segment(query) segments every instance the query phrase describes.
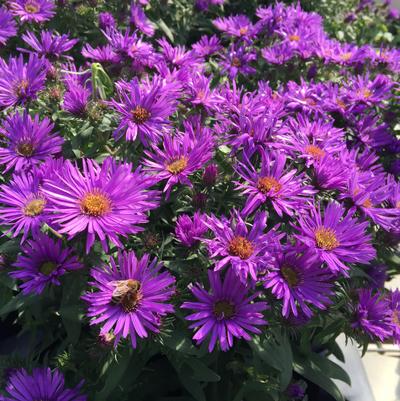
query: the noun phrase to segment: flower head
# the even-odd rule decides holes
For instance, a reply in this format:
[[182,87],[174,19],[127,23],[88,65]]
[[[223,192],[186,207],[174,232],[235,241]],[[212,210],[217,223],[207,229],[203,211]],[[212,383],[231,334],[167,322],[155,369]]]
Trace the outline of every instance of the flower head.
[[202,240],[207,244],[211,258],[217,257],[222,258],[215,265],[214,271],[217,271],[229,264],[241,280],[245,283],[249,275],[254,282],[257,281],[259,273],[263,273],[274,264],[272,254],[279,245],[279,241],[283,236],[283,234],[277,234],[272,230],[267,233],[264,232],[266,227],[267,216],[265,212],[260,212],[256,214],[251,229],[247,225],[238,212],[234,210],[229,220],[223,216],[220,220],[213,215],[205,222],[214,235],[214,239],[206,239]]
[[245,152],[243,155],[243,162],[239,162],[236,168],[237,173],[246,182],[242,183],[237,182],[237,189],[242,190],[243,194],[247,195],[247,200],[242,213],[246,215],[250,214],[267,201],[271,202],[273,207],[279,216],[285,214],[292,215],[294,210],[304,209],[307,199],[316,192],[308,185],[303,185],[306,178],[304,174],[296,175],[296,169],[285,169],[287,159],[285,155],[281,153],[261,150],[261,167],[259,172],[255,167]]
[[155,31],[154,25],[149,21],[143,9],[140,5],[133,3],[131,5],[131,22],[135,27],[146,35],[149,36],[153,36]]
[[0,131],[3,136],[3,147],[0,148],[0,163],[5,165],[5,172],[13,168],[16,172],[29,169],[50,157],[60,152],[64,140],[56,134],[52,134],[52,130],[54,126],[47,117],[40,121],[38,114],[33,118],[28,114],[25,111],[23,115],[17,113],[12,116],[6,118]]
[[9,0],[8,3],[10,9],[12,13],[20,18],[22,22],[34,22],[41,23],[51,19],[55,14],[55,7],[54,0]]
[[193,295],[197,300],[196,302],[183,302],[181,308],[194,310],[194,313],[187,316],[186,319],[194,322],[189,327],[196,330],[196,332],[193,338],[199,344],[209,337],[209,342],[208,351],[212,352],[218,340],[222,351],[226,351],[233,346],[233,340],[235,337],[239,339],[242,338],[248,341],[252,339],[249,333],[260,334],[261,330],[257,326],[268,324],[263,317],[263,313],[267,308],[266,302],[253,302],[256,297],[260,294],[256,293],[249,297],[247,287],[240,281],[232,270],[229,270],[222,282],[219,272],[208,271],[208,276],[210,284],[210,292],[207,292],[201,284],[197,283],[190,288]]
[[56,172],[55,176],[45,179],[43,189],[49,200],[49,210],[54,213],[53,221],[60,225],[60,232],[68,234],[71,238],[82,232],[87,232],[86,250],[88,253],[97,235],[104,249],[108,250],[107,238],[117,246],[122,247],[119,237],[137,233],[143,229],[137,225],[148,221],[145,212],[157,206],[158,197],[156,191],[146,191],[153,184],[153,180],[146,176],[139,170],[132,172],[132,165],[127,163],[119,164],[110,158],[106,158],[101,166],[91,160],[83,160],[83,172],[69,161],[65,162],[63,168]]
[[44,88],[44,84],[47,70],[45,60],[39,59],[37,55],[30,55],[27,63],[24,63],[23,56],[20,54],[18,58],[10,57],[8,64],[0,58],[0,107],[7,107],[26,103],[26,102],[36,98],[37,93]]
[[382,341],[389,338],[392,334],[391,313],[388,302],[381,294],[377,293],[373,295],[371,289],[360,289],[358,296],[358,302],[353,307],[353,320],[352,327],[356,329],[360,329],[372,339],[374,340],[378,339]]
[[22,173],[18,175],[14,175],[9,184],[4,184],[0,186],[0,202],[2,206],[0,209],[0,224],[11,227],[8,231],[13,233],[12,236],[16,237],[23,231],[22,243],[30,233],[37,236],[43,223],[49,223],[49,214],[47,200],[40,187],[40,182],[39,175]]
[[8,39],[11,37],[15,36],[17,32],[16,23],[13,18],[12,14],[5,8],[1,6],[0,11],[0,44],[5,45]]
[[353,217],[355,210],[350,210],[345,215],[345,208],[337,202],[330,202],[325,209],[323,217],[320,208],[316,209],[314,205],[310,207],[310,214],[304,214],[299,217],[300,229],[300,234],[295,235],[299,240],[304,243],[313,254],[318,256],[320,260],[325,262],[330,270],[334,273],[341,273],[346,275],[349,268],[342,262],[366,264],[375,258],[376,252],[371,243],[371,236],[365,232],[369,222],[360,222]]
[[180,243],[189,248],[194,246],[199,241],[202,236],[208,229],[204,221],[205,217],[199,212],[195,212],[192,220],[189,215],[183,214],[179,216],[176,223],[175,232],[176,237]]
[[283,299],[282,315],[288,317],[292,314],[298,317],[298,307],[305,316],[310,317],[313,315],[311,307],[313,306],[319,309],[326,309],[326,306],[331,303],[329,296],[332,295],[332,276],[321,268],[321,264],[317,258],[309,253],[298,247],[283,249],[276,253],[276,262],[274,267],[268,270],[263,279],[265,288],[270,288],[273,295],[278,299]]
[[59,278],[68,271],[79,269],[83,267],[78,261],[77,257],[72,255],[72,250],[68,248],[62,248],[62,240],[54,240],[44,235],[40,235],[33,240],[28,241],[22,248],[23,254],[18,256],[17,260],[12,267],[17,268],[9,273],[11,277],[24,281],[21,287],[24,294],[32,293],[41,294],[46,286],[51,284],[56,285],[60,285]]
[[250,61],[251,62],[257,59],[257,55],[253,50],[249,49],[243,45],[238,45],[232,44],[229,48],[227,53],[223,57],[220,63],[222,68],[222,72],[228,75],[229,79],[234,79],[239,73],[244,75],[248,75],[256,73],[256,69],[250,65]]
[[63,375],[57,370],[53,372],[48,368],[35,368],[30,375],[25,369],[20,369],[11,374],[5,389],[6,393],[5,401],[32,401],[41,400],[64,401],[86,401],[87,397],[79,393],[82,386],[83,382],[79,383],[75,388],[69,389],[65,387],[65,383]]
[[82,298],[89,304],[88,316],[92,318],[91,325],[103,323],[101,330],[102,336],[112,331],[115,336],[115,346],[120,341],[121,337],[126,338],[129,334],[133,349],[137,344],[137,337],[146,338],[150,332],[158,333],[162,317],[173,312],[173,306],[167,302],[174,293],[174,284],[175,280],[167,271],[161,272],[162,266],[155,258],[151,262],[147,253],[139,260],[133,252],[120,252],[117,261],[110,257],[110,264],[100,268],[92,268],[91,273],[93,280],[90,284],[96,291],[86,293]]

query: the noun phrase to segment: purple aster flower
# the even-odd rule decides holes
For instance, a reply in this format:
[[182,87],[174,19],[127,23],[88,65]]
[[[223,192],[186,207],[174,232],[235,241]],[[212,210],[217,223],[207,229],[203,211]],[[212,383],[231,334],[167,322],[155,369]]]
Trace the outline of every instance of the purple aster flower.
[[7,107],[25,103],[36,98],[37,93],[44,88],[44,84],[46,77],[46,62],[38,57],[37,55],[30,55],[27,63],[24,63],[23,56],[20,54],[18,58],[10,57],[8,64],[0,57],[0,107]]
[[257,35],[258,31],[257,26],[252,24],[248,17],[244,15],[234,15],[236,16],[225,17],[221,17],[213,20],[213,24],[215,27],[229,36],[248,39]]
[[175,47],[170,44],[165,38],[163,38],[157,41],[161,48],[162,53],[166,62],[170,65],[177,67],[186,67],[191,68],[198,67],[199,63],[201,59],[199,55],[193,50],[187,51],[185,47],[179,45]]
[[38,115],[33,118],[25,111],[23,115],[17,113],[12,116],[7,117],[3,123],[3,127],[0,127],[0,133],[3,135],[2,142],[3,147],[0,148],[0,163],[5,165],[5,172],[13,168],[16,172],[29,169],[33,166],[62,151],[61,150],[64,139],[52,132],[54,126],[46,116],[41,122]]
[[141,6],[134,3],[132,3],[131,6],[131,17],[130,21],[138,30],[142,32],[146,35],[150,37],[154,35],[155,29],[153,23],[150,22],[147,17]]
[[193,50],[199,55],[203,57],[209,56],[220,51],[222,48],[219,38],[215,35],[211,36],[203,35],[200,39],[199,41],[192,45]]
[[219,219],[213,215],[205,222],[214,235],[214,239],[206,239],[202,240],[207,244],[210,255],[213,259],[217,257],[221,259],[215,265],[214,270],[217,271],[229,264],[235,273],[243,282],[247,281],[249,275],[254,282],[258,279],[258,274],[263,273],[273,265],[273,257],[270,255],[279,247],[279,240],[285,235],[275,233],[278,226],[266,233],[264,232],[266,228],[267,216],[265,212],[260,212],[255,215],[251,230],[238,212],[234,209],[229,220],[223,216]]
[[40,32],[40,39],[38,39],[32,31],[22,35],[22,39],[26,44],[34,49],[34,51],[31,51],[19,48],[20,51],[30,53],[35,53],[41,56],[45,56],[50,59],[50,60],[54,58],[59,59],[65,53],[72,49],[72,48],[78,41],[78,39],[70,39],[68,35],[64,34],[60,35],[55,34],[51,31],[44,30]]
[[330,202],[325,209],[323,217],[319,205],[317,210],[314,206],[310,206],[310,214],[306,215],[300,215],[299,220],[301,233],[296,235],[299,240],[304,243],[311,252],[319,257],[320,260],[325,262],[333,273],[341,273],[346,275],[349,268],[342,262],[353,263],[367,264],[376,256],[376,252],[371,243],[371,236],[365,232],[369,222],[360,222],[353,217],[356,210],[352,209],[345,214],[345,208],[337,202]]
[[105,30],[116,27],[116,23],[114,18],[112,14],[108,12],[101,12],[100,14],[99,12],[98,18],[99,28],[103,30]]
[[189,177],[193,173],[203,167],[206,162],[211,159],[214,144],[214,140],[210,131],[208,128],[195,128],[197,132],[186,131],[185,133],[178,133],[174,136],[168,133],[163,136],[163,148],[159,148],[153,145],[151,150],[145,150],[144,152],[147,158],[143,160],[143,164],[150,172],[154,173],[159,181],[163,180],[167,180],[164,190],[168,199],[173,186],[179,183],[193,187]]
[[158,202],[158,193],[154,191],[145,191],[153,184],[154,180],[147,177],[139,170],[132,172],[132,165],[127,163],[118,164],[111,158],[106,158],[101,166],[89,159],[83,160],[83,173],[69,161],[66,161],[62,169],[56,172],[55,176],[44,180],[43,189],[49,201],[49,210],[54,213],[52,219],[61,226],[59,232],[68,234],[70,239],[82,232],[87,232],[86,251],[88,253],[94,242],[97,235],[104,249],[108,251],[107,238],[118,247],[123,247],[118,237],[137,233],[143,229],[136,225],[147,222],[146,212],[156,207]]
[[238,280],[236,274],[229,269],[222,283],[220,273],[211,271],[208,272],[211,292],[207,292],[201,284],[197,283],[189,288],[198,302],[184,302],[180,308],[191,309],[196,312],[189,315],[185,318],[190,321],[195,321],[188,327],[197,330],[193,338],[199,345],[209,336],[209,343],[208,350],[212,353],[218,339],[218,341],[222,351],[226,351],[233,346],[233,341],[234,337],[240,339],[251,340],[250,333],[260,334],[261,330],[256,326],[268,324],[261,313],[267,309],[267,304],[264,302],[252,302],[258,297],[259,293],[248,296],[248,290],[246,286]]
[[218,165],[216,164],[209,164],[205,169],[202,178],[204,184],[209,187],[212,187],[216,182],[218,174]]
[[19,369],[12,373],[5,388],[6,392],[6,397],[1,400],[8,401],[32,401],[41,400],[64,401],[87,401],[86,395],[81,395],[80,391],[83,381],[78,384],[75,388],[69,389],[65,387],[64,377],[57,369],[53,372],[48,368],[35,368],[30,375],[25,369]]
[[222,68],[222,72],[228,75],[229,79],[233,79],[240,73],[244,75],[254,74],[257,70],[255,68],[250,66],[249,63],[257,59],[256,53],[252,50],[247,49],[244,45],[236,45],[232,44],[229,48],[227,54],[225,54],[220,62]]
[[91,96],[91,89],[86,88],[79,84],[70,82],[67,86],[67,89],[64,94],[62,108],[75,116],[80,117],[84,117],[87,111],[87,107]]
[[19,17],[22,22],[34,22],[41,23],[51,19],[55,14],[55,5],[53,0],[9,0],[8,3],[10,10],[14,15]]
[[389,305],[388,300],[384,298],[382,294],[376,293],[374,296],[371,289],[360,289],[358,296],[358,302],[353,307],[353,317],[352,328],[361,330],[373,340],[380,339],[378,340],[383,341],[391,336],[393,328],[391,322],[391,311]]
[[103,64],[116,64],[121,61],[121,57],[117,55],[117,54],[110,45],[102,46],[94,48],[89,44],[85,44],[82,50],[82,55],[86,58],[99,62]]
[[128,86],[117,85],[117,89],[119,100],[112,99],[110,103],[122,117],[118,127],[114,134],[117,139],[121,138],[124,134],[127,140],[134,141],[138,135],[140,140],[144,146],[160,142],[161,134],[165,128],[170,123],[168,117],[174,112],[175,106],[175,102],[171,97],[161,80],[155,77],[150,87],[148,88],[140,84],[137,78],[130,82]]
[[261,205],[270,200],[274,209],[281,218],[284,213],[292,215],[294,210],[298,211],[304,208],[310,196],[316,192],[310,186],[303,184],[307,177],[303,174],[295,176],[297,170],[294,169],[290,170],[285,169],[286,162],[287,158],[284,154],[280,153],[261,150],[261,166],[260,171],[256,170],[246,153],[243,154],[243,162],[239,162],[236,168],[237,173],[246,182],[242,183],[237,182],[237,189],[242,191],[242,193],[248,196],[245,206],[242,212],[246,216],[254,211]]
[[148,338],[149,332],[158,333],[162,317],[173,312],[173,306],[167,302],[175,292],[175,279],[166,271],[160,272],[163,266],[154,259],[150,262],[148,254],[144,254],[142,258],[138,260],[134,252],[121,252],[118,256],[118,265],[111,256],[110,264],[100,268],[92,268],[91,273],[93,280],[90,285],[99,291],[87,292],[82,298],[89,304],[88,316],[94,319],[89,323],[93,325],[103,323],[100,334],[105,335],[112,330],[115,337],[114,343],[116,347],[121,337],[125,338],[130,335],[132,347],[136,349],[137,341],[137,336],[141,338]]
[[37,236],[43,223],[48,223],[49,219],[49,212],[46,199],[40,188],[40,181],[38,176],[30,174],[22,173],[18,175],[14,175],[9,184],[4,184],[0,186],[0,202],[2,206],[0,209],[0,224],[11,227],[8,232],[12,232],[14,237],[18,236],[23,231],[22,242],[24,242],[30,232],[35,236]]
[[0,11],[0,44],[5,45],[8,39],[16,35],[17,31],[16,23],[13,18],[12,14],[5,8],[1,6]]
[[288,61],[294,57],[294,51],[289,42],[282,42],[267,48],[263,48],[261,51],[262,57],[270,63],[280,65],[284,64]]
[[389,297],[389,306],[391,313],[391,319],[393,330],[393,337],[394,341],[396,344],[400,344],[400,292],[397,288],[396,290],[390,292]]
[[78,261],[77,257],[72,255],[72,250],[68,248],[63,249],[61,240],[53,240],[45,235],[40,235],[24,244],[21,249],[23,254],[18,256],[17,260],[12,266],[17,269],[10,272],[10,276],[23,281],[21,287],[24,294],[34,293],[38,294],[42,293],[46,286],[52,284],[57,286],[61,284],[59,278],[69,271],[79,269],[83,267]]
[[203,235],[208,229],[205,223],[205,217],[199,212],[195,212],[192,220],[189,215],[183,214],[178,216],[175,229],[175,234],[177,239],[180,243],[186,247],[190,248],[198,244],[200,239]]
[[332,190],[338,190],[343,191],[346,187],[349,175],[351,173],[351,169],[347,168],[347,166],[343,164],[343,161],[339,158],[332,157],[328,154],[313,163],[313,183],[315,187],[319,189]]
[[292,314],[298,317],[298,307],[306,317],[311,317],[313,313],[310,306],[323,310],[331,303],[329,296],[333,295],[332,288],[332,275],[321,269],[321,264],[316,257],[308,252],[304,252],[304,248],[295,247],[284,249],[276,253],[276,263],[274,267],[269,269],[263,279],[265,288],[270,288],[273,295],[278,299],[283,299],[282,315],[287,318]]
[[200,73],[197,73],[192,75],[187,85],[188,100],[191,104],[203,106],[210,115],[213,110],[216,110],[218,106],[224,99],[214,90],[210,88],[212,78],[204,75]]

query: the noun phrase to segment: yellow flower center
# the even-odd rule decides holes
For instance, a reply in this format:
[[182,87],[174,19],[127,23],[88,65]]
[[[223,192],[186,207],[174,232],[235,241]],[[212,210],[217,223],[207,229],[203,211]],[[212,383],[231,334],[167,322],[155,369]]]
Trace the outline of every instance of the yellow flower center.
[[29,81],[24,79],[23,79],[15,85],[15,94],[19,97],[23,96],[25,94],[26,90],[29,86]]
[[260,177],[258,180],[257,187],[259,191],[265,194],[272,190],[277,193],[282,187],[282,186],[275,178],[268,176],[265,177]]
[[47,261],[42,264],[39,269],[40,272],[48,276],[57,268],[57,264],[51,261]]
[[228,247],[228,251],[230,255],[237,256],[241,258],[243,260],[247,259],[252,255],[254,251],[254,247],[250,241],[245,238],[241,236],[235,236],[230,242]]
[[324,227],[319,227],[315,232],[315,237],[317,245],[320,248],[330,251],[338,247],[340,244],[333,229]]
[[369,198],[367,199],[363,202],[362,206],[366,208],[370,208],[373,207],[372,201]]
[[24,8],[27,13],[32,14],[36,13],[40,11],[40,6],[37,2],[33,1],[30,1],[25,4]]
[[364,89],[362,92],[363,96],[366,98],[370,98],[373,94],[369,89]]
[[325,156],[325,151],[322,150],[322,149],[315,145],[307,145],[305,149],[306,153],[312,156],[317,159],[322,158]]
[[241,27],[239,31],[240,35],[245,35],[248,31],[248,27]]
[[131,279],[126,280],[122,280],[113,282],[115,286],[112,295],[112,302],[116,304],[120,304],[125,312],[129,312],[133,311],[136,307],[138,303],[142,298],[141,287],[141,283],[137,280]]
[[336,102],[338,106],[344,109],[346,108],[346,103],[340,99],[337,99]]
[[95,217],[100,217],[108,213],[111,209],[111,202],[107,196],[97,191],[89,193],[87,193],[83,198],[80,203],[81,209],[84,214]]
[[343,61],[347,61],[350,60],[351,56],[352,58],[352,53],[350,52],[345,52],[347,53],[343,53],[340,57]]
[[171,173],[172,174],[176,175],[184,171],[187,166],[188,162],[188,159],[185,157],[183,156],[179,158],[175,160],[174,160],[166,166],[167,171]]
[[291,266],[287,265],[283,265],[281,269],[281,273],[284,278],[289,286],[290,287],[296,286],[298,284],[299,280],[298,274]]
[[214,304],[213,312],[218,319],[229,319],[234,316],[235,312],[235,306],[231,303],[227,301],[219,301]]
[[16,148],[16,152],[20,155],[26,157],[31,157],[33,154],[35,150],[35,149],[34,145],[30,142],[22,142],[18,144]]
[[237,57],[233,57],[232,60],[231,64],[233,65],[231,66],[240,67],[241,65],[241,60]]
[[300,41],[300,36],[295,34],[291,35],[289,37],[290,42],[291,41],[298,41],[296,42]]
[[151,117],[151,113],[146,109],[141,106],[135,106],[137,107],[133,110],[131,112],[133,120],[136,124],[142,124],[146,122]]
[[38,198],[30,201],[26,204],[23,210],[25,216],[33,217],[39,215],[43,212],[46,202],[44,199]]

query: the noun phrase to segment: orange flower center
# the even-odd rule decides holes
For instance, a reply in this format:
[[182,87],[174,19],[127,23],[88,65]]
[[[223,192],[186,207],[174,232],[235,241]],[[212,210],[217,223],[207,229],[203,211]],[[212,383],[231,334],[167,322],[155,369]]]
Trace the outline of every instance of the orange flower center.
[[393,313],[392,318],[392,322],[396,325],[400,327],[400,319],[399,312],[398,310],[394,310]]
[[38,198],[32,200],[26,204],[23,210],[25,216],[33,217],[39,215],[43,212],[45,205],[46,201],[43,199]]
[[363,202],[362,206],[366,208],[370,208],[373,207],[372,201],[369,198],[367,199]]
[[400,209],[400,201],[397,201],[396,204],[396,208]]
[[142,124],[146,122],[151,116],[151,113],[146,109],[141,106],[135,106],[137,107],[133,110],[131,112],[133,119],[133,121],[137,124]]
[[317,245],[320,248],[330,251],[338,247],[340,244],[333,229],[324,227],[319,227],[315,232],[315,237]]
[[283,265],[281,268],[281,273],[284,278],[289,286],[289,287],[293,287],[297,285],[299,281],[298,273],[290,266],[288,265]]
[[338,106],[344,109],[346,108],[346,103],[340,99],[337,99],[336,102]]
[[112,295],[112,302],[116,304],[120,304],[125,312],[129,312],[133,311],[136,307],[138,303],[142,298],[141,287],[141,283],[137,280],[131,279],[126,280],[122,280],[113,282],[115,286]]
[[343,53],[340,57],[343,61],[347,61],[350,60],[351,56],[352,58],[352,53],[350,52],[346,52],[348,53]]
[[240,35],[245,35],[248,31],[248,27],[241,27],[239,31]]
[[37,2],[33,1],[30,1],[25,4],[24,8],[27,13],[32,14],[36,13],[40,11],[40,6]]
[[231,303],[227,301],[219,301],[214,304],[213,312],[218,319],[228,319],[234,316],[235,314],[235,306]]
[[29,81],[24,79],[23,78],[15,87],[15,94],[19,97],[25,94],[26,90],[29,86]]
[[57,268],[57,264],[51,261],[47,261],[42,264],[39,269],[40,272],[48,276]]
[[237,57],[233,57],[232,60],[231,64],[233,65],[231,66],[240,67],[241,65],[241,60]]
[[307,145],[305,149],[306,153],[314,157],[315,158],[323,158],[325,155],[325,151],[322,150],[322,149],[315,145]]
[[33,154],[35,149],[33,144],[30,142],[22,142],[17,145],[16,150],[19,155],[26,157],[31,157]]
[[241,236],[237,236],[232,239],[229,244],[228,249],[229,254],[231,255],[240,257],[243,260],[247,259],[252,255],[254,251],[254,247],[250,241],[245,238]]
[[370,98],[373,94],[369,89],[364,89],[362,92],[363,96],[366,98]]
[[259,191],[265,194],[272,190],[277,193],[282,187],[282,185],[274,178],[270,176],[265,176],[267,177],[260,177],[258,180],[257,187]]
[[167,171],[171,173],[172,174],[176,175],[182,172],[186,168],[188,163],[188,159],[185,157],[183,156],[179,158],[175,160],[174,160],[166,166]]
[[300,36],[295,34],[291,35],[289,37],[290,42],[291,41],[296,41],[296,42],[300,41]]
[[111,202],[107,196],[97,191],[89,193],[87,193],[83,198],[80,203],[81,209],[84,214],[95,217],[100,217],[108,213],[111,209]]

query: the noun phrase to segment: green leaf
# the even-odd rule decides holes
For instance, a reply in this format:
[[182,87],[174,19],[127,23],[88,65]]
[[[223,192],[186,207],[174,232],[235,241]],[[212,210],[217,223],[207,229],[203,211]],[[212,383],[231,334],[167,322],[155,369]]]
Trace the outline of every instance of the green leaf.
[[156,23],[158,27],[162,30],[171,42],[174,42],[174,36],[171,30],[170,29],[162,19],[160,18]]
[[221,377],[208,367],[202,362],[198,359],[195,359],[191,358],[186,361],[186,364],[190,366],[190,367],[193,371],[193,375],[192,376],[194,380],[208,382],[217,382],[221,380]]
[[16,310],[22,309],[31,304],[37,299],[34,295],[25,295],[21,293],[20,293],[14,297],[6,304],[0,309],[0,316],[3,316],[8,314]]

